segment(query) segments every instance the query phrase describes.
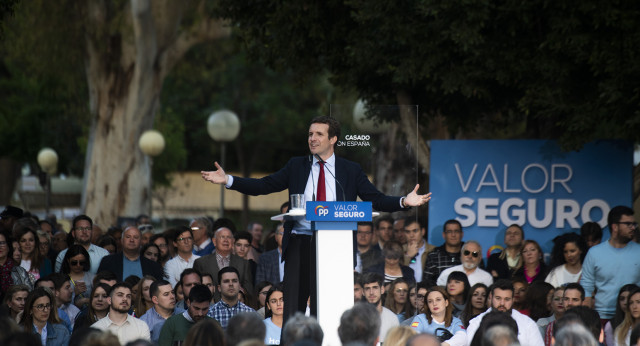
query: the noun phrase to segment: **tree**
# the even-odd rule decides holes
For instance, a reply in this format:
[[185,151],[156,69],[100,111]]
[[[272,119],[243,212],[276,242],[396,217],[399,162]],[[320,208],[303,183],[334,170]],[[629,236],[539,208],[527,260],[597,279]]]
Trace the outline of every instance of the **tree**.
[[86,2],[85,40],[87,59],[87,75],[90,110],[92,121],[89,137],[85,173],[85,186],[83,200],[83,208],[87,214],[93,215],[98,222],[111,223],[120,215],[131,216],[147,210],[150,204],[150,192],[144,182],[148,173],[148,166],[136,144],[142,132],[152,127],[156,113],[159,108],[159,98],[165,78],[176,64],[196,44],[214,41],[229,36],[229,30],[223,21],[215,18],[210,1],[152,1],[148,0],[110,1],[91,0]]

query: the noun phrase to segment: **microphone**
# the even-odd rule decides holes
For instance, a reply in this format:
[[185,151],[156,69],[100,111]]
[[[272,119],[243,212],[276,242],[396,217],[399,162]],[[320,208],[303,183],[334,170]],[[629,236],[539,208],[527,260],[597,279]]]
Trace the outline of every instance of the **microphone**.
[[[331,171],[327,168],[327,170],[331,175],[339,186],[341,188],[343,197],[343,201],[346,201],[346,197],[344,188],[343,187],[339,181]],[[323,163],[324,164],[326,163],[317,153],[313,155],[318,159],[318,161]]]
[[[313,175],[313,170],[311,167],[310,169],[312,177],[313,190],[312,191],[312,201],[316,201],[315,193],[316,191],[315,183],[315,179]],[[309,157],[310,167],[312,164],[312,155],[309,155]]]

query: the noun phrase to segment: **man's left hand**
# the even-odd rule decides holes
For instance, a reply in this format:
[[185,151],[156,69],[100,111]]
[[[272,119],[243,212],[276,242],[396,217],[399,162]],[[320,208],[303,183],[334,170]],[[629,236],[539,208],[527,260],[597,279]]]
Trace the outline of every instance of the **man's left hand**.
[[427,203],[431,198],[431,192],[425,195],[419,195],[418,196],[417,191],[419,187],[419,184],[417,184],[412,192],[407,195],[404,201],[404,204],[409,207],[418,206],[420,206]]

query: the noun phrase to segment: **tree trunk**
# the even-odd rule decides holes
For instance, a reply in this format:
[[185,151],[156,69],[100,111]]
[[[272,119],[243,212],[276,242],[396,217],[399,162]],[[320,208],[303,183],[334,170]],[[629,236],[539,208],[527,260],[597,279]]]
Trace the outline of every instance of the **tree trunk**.
[[[402,130],[408,138],[409,143],[416,143],[417,147],[416,148],[418,164],[422,169],[422,173],[428,177],[430,173],[430,150],[425,139],[422,136],[419,130],[420,126],[416,126],[418,117],[416,113],[418,110],[412,105],[412,101],[410,95],[403,91],[399,91],[396,96],[400,110],[400,126]],[[428,180],[427,180],[423,187],[427,188]]]
[[6,205],[10,204],[12,195],[16,186],[17,181],[20,176],[20,167],[19,163],[12,159],[8,157],[2,157],[0,160],[0,182],[2,182],[0,185],[0,205]]
[[[99,224],[108,225],[115,224],[119,215],[132,217],[150,210],[151,201],[149,161],[138,147],[139,136],[145,131],[152,128],[164,79],[172,68],[193,45],[202,42],[228,36],[229,32],[222,21],[207,17],[204,1],[190,2],[166,0],[162,1],[138,0],[117,4],[102,0],[92,0],[87,2],[88,17],[86,31],[87,60],[86,65],[92,118],[85,170],[85,184],[81,208]],[[200,16],[187,27],[181,22],[184,14],[188,9]]]

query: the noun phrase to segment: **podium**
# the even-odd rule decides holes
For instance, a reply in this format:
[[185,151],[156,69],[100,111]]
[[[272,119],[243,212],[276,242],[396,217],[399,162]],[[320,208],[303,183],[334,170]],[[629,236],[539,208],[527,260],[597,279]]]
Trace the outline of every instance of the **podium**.
[[353,231],[357,229],[357,222],[371,221],[373,215],[371,202],[316,202],[306,202],[306,211],[293,211],[273,217],[272,220],[298,220],[306,218],[311,224],[312,230],[317,232],[316,237],[317,293],[318,320],[324,333],[323,345],[341,345],[337,331],[340,323],[340,316],[354,305],[353,292],[354,278],[353,247]]

